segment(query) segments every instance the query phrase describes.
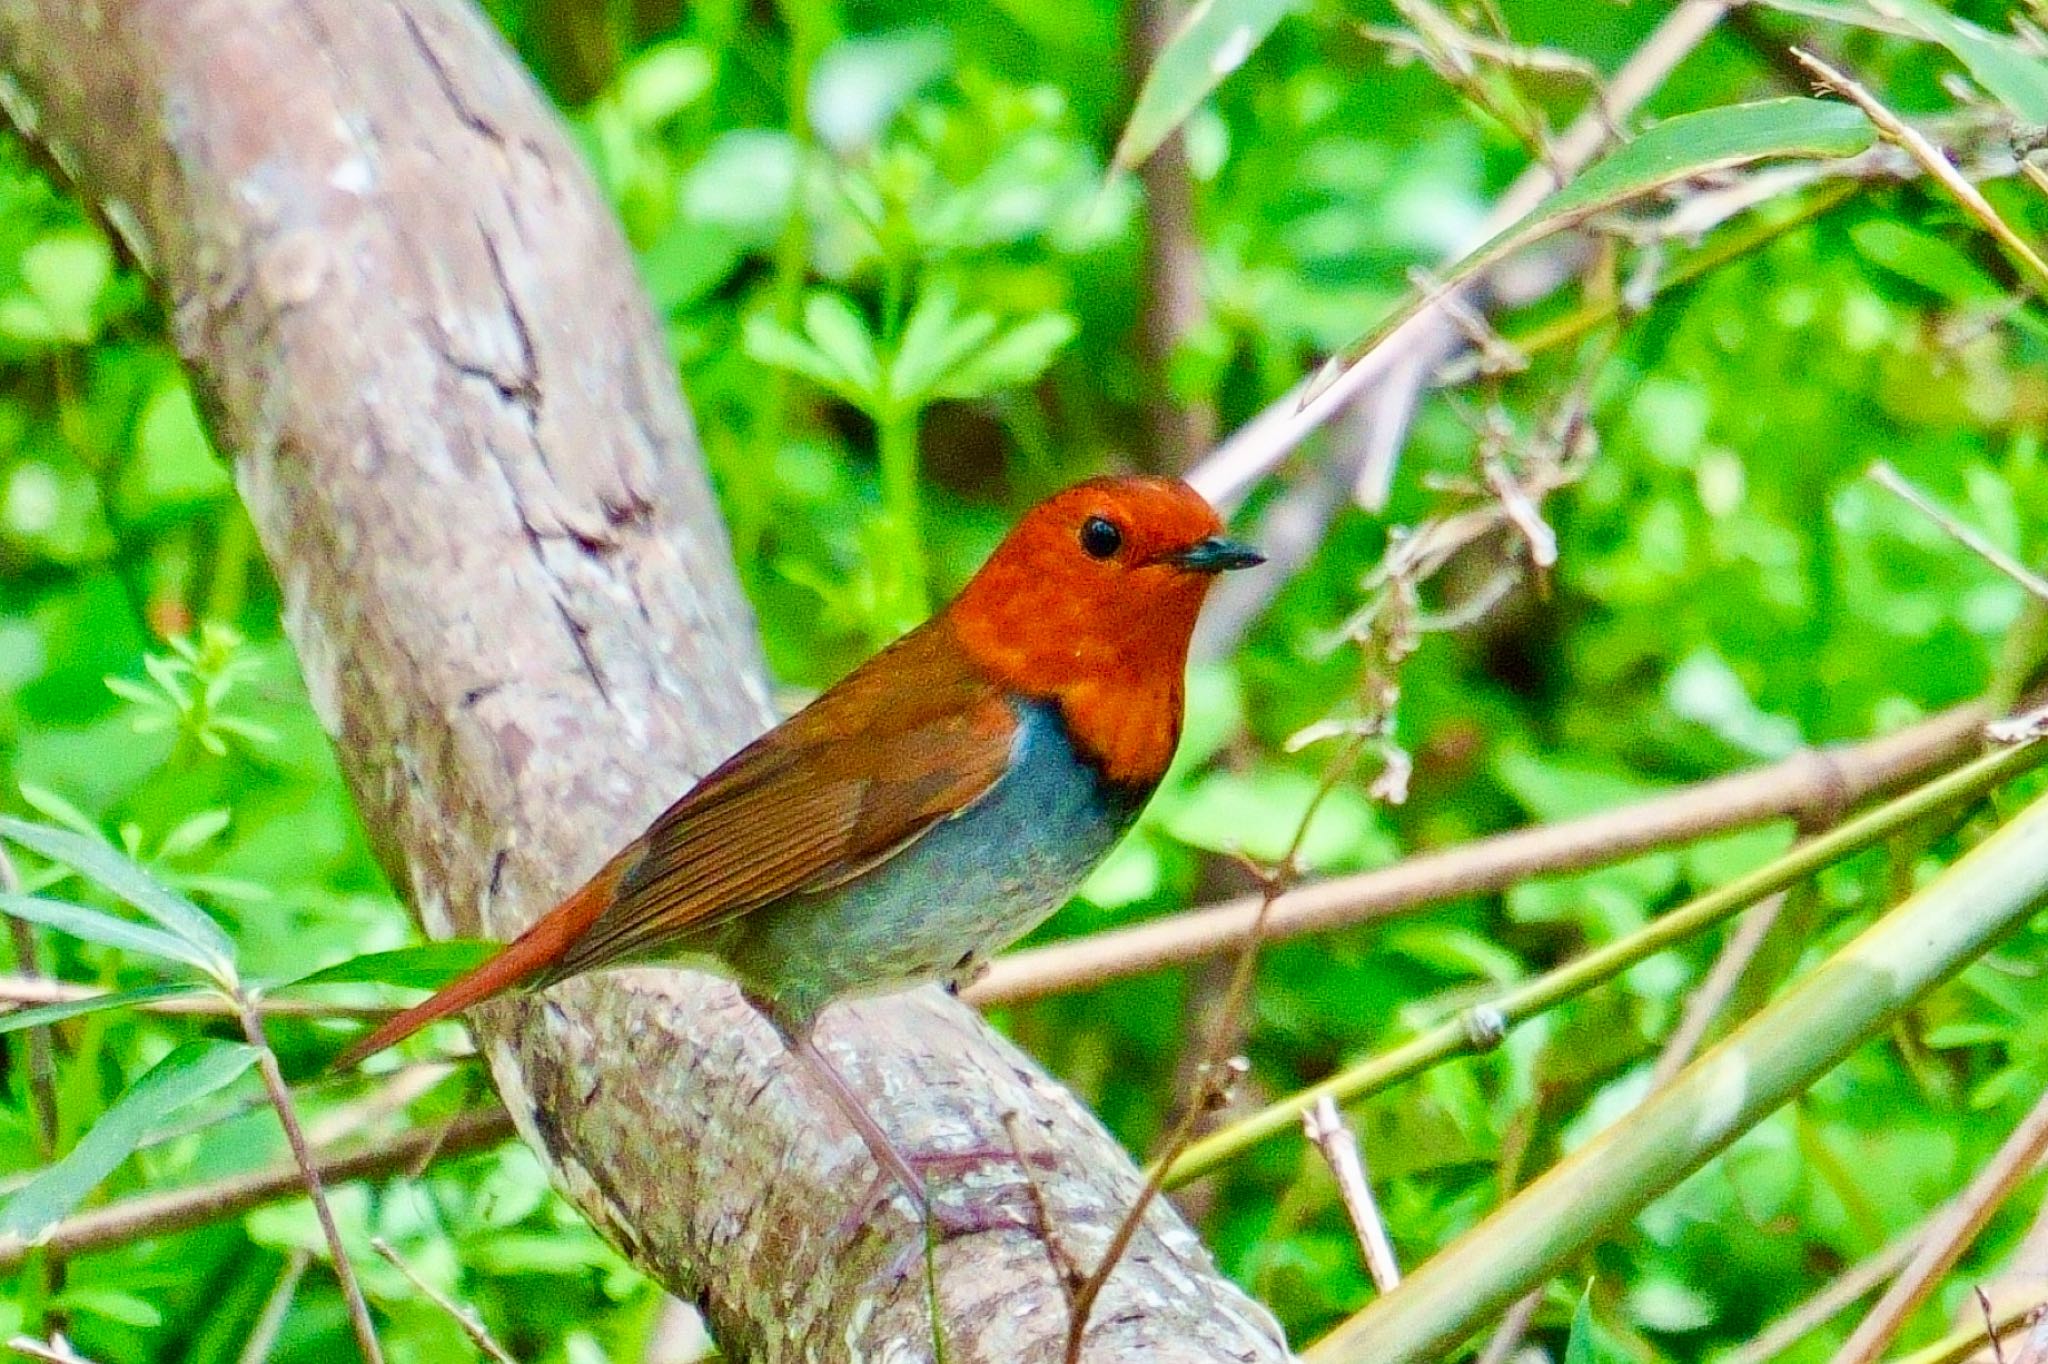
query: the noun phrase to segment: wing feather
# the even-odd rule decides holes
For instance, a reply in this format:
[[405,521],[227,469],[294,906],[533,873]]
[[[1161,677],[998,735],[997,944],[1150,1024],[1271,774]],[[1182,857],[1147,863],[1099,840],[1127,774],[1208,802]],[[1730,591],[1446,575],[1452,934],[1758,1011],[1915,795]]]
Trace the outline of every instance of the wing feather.
[[997,686],[969,662],[942,620],[925,625],[864,665],[807,708],[736,755],[663,814],[642,838],[639,858],[620,879],[615,898],[548,973],[550,980],[636,959],[657,958],[751,910],[793,895],[828,889],[860,874],[983,797],[1008,768],[1018,717]]

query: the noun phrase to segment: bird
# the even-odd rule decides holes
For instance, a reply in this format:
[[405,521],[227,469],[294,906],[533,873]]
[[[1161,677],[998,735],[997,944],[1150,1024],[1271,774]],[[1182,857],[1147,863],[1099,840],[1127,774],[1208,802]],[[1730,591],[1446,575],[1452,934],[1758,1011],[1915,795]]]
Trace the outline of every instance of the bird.
[[1183,721],[1187,656],[1200,607],[1218,574],[1262,563],[1259,552],[1226,536],[1218,514],[1190,485],[1167,477],[1127,475],[1089,478],[1030,508],[950,603],[705,776],[573,893],[485,962],[356,1041],[335,1062],[344,1069],[442,1019],[513,991],[538,991],[586,971],[662,963],[709,970],[733,980],[864,1140],[876,1163],[929,1212],[923,1181],[812,1037],[820,1012],[834,1001],[940,982],[958,990],[998,951],[1058,910],[1130,828],[1169,768]]

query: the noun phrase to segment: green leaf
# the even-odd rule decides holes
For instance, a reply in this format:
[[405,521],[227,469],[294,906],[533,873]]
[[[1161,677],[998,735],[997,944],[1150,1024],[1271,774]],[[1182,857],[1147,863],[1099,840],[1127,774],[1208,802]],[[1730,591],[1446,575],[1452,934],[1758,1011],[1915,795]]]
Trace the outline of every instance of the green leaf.
[[1563,1359],[1565,1364],[1596,1364],[1597,1357],[1593,1341],[1593,1326],[1591,1308],[1593,1281],[1589,1280],[1574,1311],[1571,1328]]
[[1055,353],[1075,335],[1077,325],[1071,317],[1060,313],[1043,313],[1012,328],[942,376],[933,391],[940,396],[963,399],[978,397],[1033,381],[1048,367]]
[[161,1127],[173,1113],[235,1081],[254,1064],[258,1052],[246,1044],[194,1040],[177,1048],[134,1083],[104,1113],[67,1156],[42,1171],[0,1210],[0,1234],[35,1243],[133,1153],[151,1131]]
[[434,990],[493,956],[504,947],[502,943],[470,939],[450,939],[405,948],[360,955],[269,987],[271,991],[315,985],[351,983],[378,983]]
[[183,821],[163,838],[158,850],[158,857],[177,857],[192,853],[222,833],[230,824],[231,814],[228,809],[213,809],[200,812]]
[[[1597,162],[1515,224],[1501,232],[1435,280],[1431,295],[1415,295],[1346,353],[1354,359],[1370,351],[1427,305],[1428,297],[1461,284],[1538,241],[1577,226],[1599,214],[1685,179],[1769,158],[1836,159],[1855,155],[1871,147],[1877,134],[1860,110],[1844,103],[1791,97],[1715,108],[1677,116],[1650,127]],[[1332,366],[1314,387],[1321,390],[1339,367]]]
[[1984,89],[2030,125],[2048,124],[2048,65],[2013,42],[2004,40],[1926,0],[1869,0],[1873,8],[1887,17],[1900,18],[1956,57]]
[[1873,262],[1953,303],[1986,302],[2002,299],[2006,292],[1962,251],[1945,240],[1892,219],[1876,218],[1853,225],[1849,235],[1861,254]]
[[103,841],[80,834],[0,816],[0,835],[55,861],[66,864],[136,908],[199,952],[192,962],[215,975],[232,978],[235,957],[233,944],[216,922],[195,904],[165,887]]
[[805,330],[808,340],[829,358],[858,390],[871,397],[879,395],[881,382],[880,363],[865,321],[849,301],[838,293],[818,292],[806,299],[804,311]]
[[630,123],[642,130],[660,126],[709,90],[714,73],[711,60],[700,45],[684,42],[667,42],[648,48],[635,57],[617,85],[617,101],[622,112]]
[[56,792],[36,784],[24,781],[18,787],[24,802],[52,823],[77,832],[97,837],[97,826],[82,810]]
[[163,1314],[157,1306],[139,1295],[104,1285],[81,1285],[70,1287],[53,1299],[53,1305],[80,1315],[88,1315],[144,1330],[154,1330],[163,1324]]
[[948,373],[995,332],[996,319],[985,311],[958,316],[950,291],[932,290],[921,296],[906,324],[890,369],[889,395],[900,405],[916,405],[941,388]]
[[21,919],[55,928],[72,936],[122,950],[184,963],[205,972],[212,968],[208,956],[178,936],[121,918],[102,910],[34,896],[0,893],[0,911]]
[[133,458],[127,461],[118,486],[123,517],[136,519],[168,509],[218,500],[231,495],[234,486],[226,466],[214,450],[206,434],[191,391],[182,379],[163,383],[148,399],[136,426]]
[[0,1015],[0,1035],[46,1025],[82,1015],[112,1009],[133,1007],[165,999],[184,998],[208,992],[208,987],[181,983],[161,983],[122,991],[110,992],[11,1011]]
[[1147,74],[1115,152],[1114,165],[1126,170],[1145,161],[1223,79],[1237,69],[1270,34],[1290,7],[1286,0],[1200,0],[1167,43]]
[[801,375],[852,401],[858,401],[860,394],[854,378],[811,342],[763,315],[748,318],[743,328],[743,345],[748,355],[760,363]]

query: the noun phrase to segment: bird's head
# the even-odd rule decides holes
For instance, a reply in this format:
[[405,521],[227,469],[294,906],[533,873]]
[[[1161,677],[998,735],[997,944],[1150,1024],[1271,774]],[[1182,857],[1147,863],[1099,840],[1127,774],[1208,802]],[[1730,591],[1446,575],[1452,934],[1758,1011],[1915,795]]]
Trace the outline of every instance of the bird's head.
[[1113,779],[1138,783],[1158,780],[1178,736],[1187,652],[1200,607],[1219,573],[1261,563],[1258,552],[1226,538],[1215,510],[1185,482],[1158,477],[1111,477],[1088,480],[1052,496],[1028,511],[946,612],[968,654],[1006,686],[1024,695],[1059,703],[1075,737]]

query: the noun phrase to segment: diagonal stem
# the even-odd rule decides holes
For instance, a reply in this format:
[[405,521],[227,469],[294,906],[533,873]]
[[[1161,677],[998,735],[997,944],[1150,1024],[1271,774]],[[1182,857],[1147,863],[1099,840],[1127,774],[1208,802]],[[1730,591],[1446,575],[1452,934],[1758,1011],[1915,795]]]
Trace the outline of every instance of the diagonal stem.
[[1295,1126],[1306,1109],[1326,1095],[1342,1104],[1379,1092],[1455,1056],[1492,1049],[1510,1027],[1606,982],[1637,963],[1881,840],[1937,810],[1971,801],[2048,759],[2048,744],[2036,743],[1991,754],[1798,846],[1776,860],[1702,896],[1633,933],[1471,1009],[1397,1047],[1278,1102],[1195,1143],[1172,1166],[1166,1183],[1172,1188],[1207,1174],[1258,1144]]
[[246,1039],[256,1051],[259,1070],[331,1254],[352,1327],[365,1364],[383,1364],[383,1355],[370,1314],[325,1194],[319,1169],[307,1142],[275,1054],[269,1044],[256,1004],[245,992],[238,994],[241,1026]]

